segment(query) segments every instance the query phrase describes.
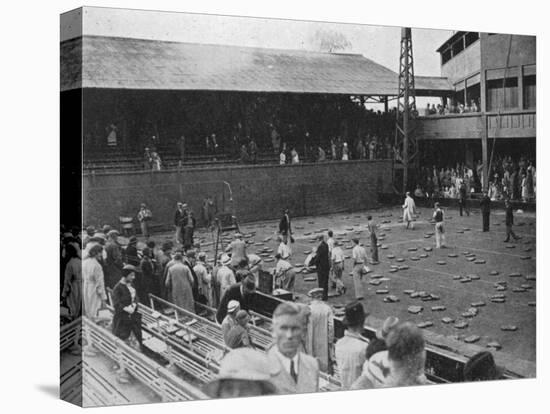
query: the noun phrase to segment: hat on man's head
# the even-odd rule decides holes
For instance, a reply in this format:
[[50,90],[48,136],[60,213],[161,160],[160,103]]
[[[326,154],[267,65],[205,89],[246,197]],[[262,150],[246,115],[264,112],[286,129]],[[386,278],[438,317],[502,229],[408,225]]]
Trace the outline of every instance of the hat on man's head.
[[265,353],[248,348],[239,348],[230,351],[222,360],[220,364],[219,374],[216,378],[205,385],[203,389],[206,394],[211,397],[219,397],[219,392],[221,384],[223,380],[241,380],[259,382],[263,390],[263,395],[276,394],[276,388],[271,381],[271,378],[277,374],[281,370],[276,364],[270,364],[269,360]]
[[221,261],[222,265],[229,265],[231,263],[231,259],[227,254],[223,254],[221,258]]
[[319,287],[317,287],[312,289],[308,292],[308,296],[310,296],[313,298],[322,296],[324,292],[324,289]]
[[499,379],[502,375],[503,371],[502,368],[498,367],[495,362],[492,354],[488,351],[482,351],[471,357],[464,366],[463,371],[464,381],[482,381]]
[[391,317],[386,318],[383,323],[381,327],[376,331],[376,337],[379,339],[384,340],[387,336],[392,328],[396,326],[399,322],[398,318],[393,316],[389,316]]
[[234,237],[237,238],[241,238],[242,236],[242,234],[238,232],[234,234]]
[[198,255],[198,259],[201,260],[205,260],[207,255],[206,256],[206,252],[199,252]]
[[240,306],[240,303],[236,300],[230,300],[227,306],[227,311],[228,313],[232,313],[237,310]]
[[363,325],[367,315],[366,314],[363,306],[361,302],[356,301],[349,304],[345,306],[345,315],[343,321],[344,325],[349,326],[354,326]]
[[91,234],[95,233],[95,227],[90,225],[91,226],[87,226],[86,228],[86,232],[91,233],[93,233]]
[[112,229],[112,227],[111,226],[106,224],[102,227],[102,231],[104,234],[108,234]]
[[107,236],[111,238],[116,237],[117,237],[121,234],[116,230],[110,230],[107,234]]

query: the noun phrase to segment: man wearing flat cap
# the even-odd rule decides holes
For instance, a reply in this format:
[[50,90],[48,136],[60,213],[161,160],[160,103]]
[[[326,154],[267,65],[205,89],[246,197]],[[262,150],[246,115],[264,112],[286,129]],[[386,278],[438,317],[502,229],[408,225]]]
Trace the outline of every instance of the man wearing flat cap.
[[312,301],[309,305],[310,310],[307,329],[306,348],[307,352],[318,360],[320,370],[328,373],[332,373],[332,363],[334,360],[334,314],[331,307],[322,300],[324,292],[322,288],[317,287],[309,291]]
[[335,355],[342,382],[342,388],[346,390],[350,389],[351,385],[361,376],[363,366],[367,359],[366,351],[370,341],[362,335],[364,328],[364,324],[366,316],[362,303],[356,301],[347,305],[345,309],[345,316],[343,322],[346,328],[343,337],[338,340],[335,346]]

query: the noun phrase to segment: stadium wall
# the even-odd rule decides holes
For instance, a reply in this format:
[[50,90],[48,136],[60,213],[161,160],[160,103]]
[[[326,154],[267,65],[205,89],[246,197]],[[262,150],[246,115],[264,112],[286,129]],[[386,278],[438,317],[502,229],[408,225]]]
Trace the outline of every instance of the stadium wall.
[[201,224],[201,206],[205,197],[212,196],[219,211],[230,208],[230,196],[224,181],[230,183],[236,214],[240,222],[247,222],[280,218],[282,207],[288,206],[293,216],[319,215],[337,212],[355,211],[379,206],[378,194],[391,192],[392,166],[389,160],[364,160],[290,165],[226,166],[150,172],[99,173],[83,175],[83,225],[100,225],[107,224],[118,226],[120,216],[135,217],[141,203],[145,202],[153,212],[153,225],[171,229],[177,201],[187,202],[195,213],[197,219]]

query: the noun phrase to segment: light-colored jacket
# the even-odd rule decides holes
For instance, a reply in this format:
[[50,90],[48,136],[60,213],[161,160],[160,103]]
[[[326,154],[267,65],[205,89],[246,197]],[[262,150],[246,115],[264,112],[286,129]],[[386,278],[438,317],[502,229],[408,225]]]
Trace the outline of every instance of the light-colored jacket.
[[319,387],[319,368],[317,360],[310,356],[301,352],[299,353],[298,366],[298,380],[295,382],[283,365],[279,358],[276,344],[267,351],[267,356],[271,365],[274,367],[273,371],[278,370],[278,373],[272,377],[272,383],[276,386],[278,394],[309,393],[318,391]]

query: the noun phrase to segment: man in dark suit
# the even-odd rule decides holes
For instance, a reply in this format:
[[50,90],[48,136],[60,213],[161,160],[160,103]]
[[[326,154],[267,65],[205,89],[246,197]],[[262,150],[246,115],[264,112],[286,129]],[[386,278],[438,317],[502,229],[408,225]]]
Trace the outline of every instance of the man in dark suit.
[[177,205],[177,209],[175,213],[174,222],[174,224],[176,228],[176,239],[177,243],[182,244],[183,242],[183,228],[185,221],[185,217],[186,213],[184,208],[184,204],[178,201]]
[[483,191],[483,196],[480,202],[481,213],[482,213],[483,232],[489,232],[490,212],[491,201],[488,195],[487,191]]
[[467,203],[467,192],[466,187],[464,182],[463,181],[460,185],[459,190],[459,212],[460,216],[463,216],[463,211],[465,211],[468,217],[470,215],[469,208],[468,210]]
[[286,245],[288,242],[288,237],[292,238],[291,221],[288,208],[283,209],[283,216],[280,221],[279,226],[279,232],[283,238]]
[[234,300],[238,301],[242,310],[247,310],[251,309],[256,297],[255,291],[256,293],[255,279],[253,275],[249,274],[240,282],[229,287],[222,297],[216,316],[216,320],[221,324],[227,313],[227,306],[230,300]]
[[520,238],[513,232],[512,228],[514,220],[513,217],[513,209],[511,203],[509,199],[505,199],[505,208],[506,214],[505,218],[506,230],[506,238],[503,242],[509,242],[511,236],[515,239],[513,240],[517,240]]
[[318,276],[318,286],[323,289],[323,295],[322,299],[325,301],[328,300],[328,286],[330,267],[329,249],[323,235],[320,235],[319,238],[320,243],[317,248],[316,255],[312,262],[316,267],[317,272]]

